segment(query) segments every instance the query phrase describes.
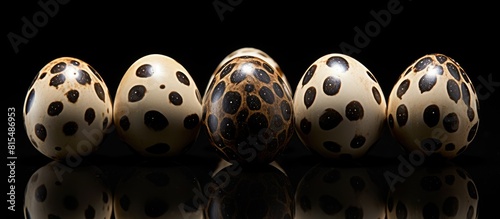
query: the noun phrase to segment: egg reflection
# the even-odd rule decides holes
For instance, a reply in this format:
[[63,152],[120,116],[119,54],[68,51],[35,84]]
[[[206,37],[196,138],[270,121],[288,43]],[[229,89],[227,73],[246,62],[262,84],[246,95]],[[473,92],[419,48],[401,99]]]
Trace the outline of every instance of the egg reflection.
[[202,207],[193,201],[195,193],[193,192],[200,189],[199,181],[189,168],[183,165],[172,163],[157,165],[144,164],[139,166],[135,166],[129,173],[124,175],[119,181],[115,189],[114,210],[116,219],[137,219],[156,218],[169,219],[173,218],[198,219],[203,218]]
[[413,218],[417,219],[424,218],[466,218],[468,219],[477,218],[478,198],[478,193],[477,188],[471,177],[463,168],[450,164],[445,166],[423,167],[415,170],[415,172],[401,183],[396,185],[393,190],[389,195],[387,203],[387,209],[388,219]]
[[57,161],[53,161],[35,171],[30,178],[27,184],[24,195],[24,217],[32,219],[43,218],[73,218],[71,219],[102,218],[107,219],[112,217],[112,194],[103,177],[103,173],[98,167],[89,165],[83,165],[76,167],[70,167]]
[[228,218],[262,218],[277,219],[286,218],[290,219],[294,218],[294,209],[293,190],[292,185],[287,175],[273,164],[262,166],[250,169],[241,167],[237,164],[231,164],[224,167],[214,174],[212,178],[213,180],[207,188],[212,188],[209,193],[208,202],[205,209],[205,218],[209,219]]
[[296,210],[296,219],[308,219],[313,218],[317,219],[326,218],[378,218],[383,219],[385,216],[385,205],[384,196],[381,189],[366,168],[360,167],[339,167],[329,164],[324,164],[320,163],[313,167],[303,176],[298,185],[295,196]]

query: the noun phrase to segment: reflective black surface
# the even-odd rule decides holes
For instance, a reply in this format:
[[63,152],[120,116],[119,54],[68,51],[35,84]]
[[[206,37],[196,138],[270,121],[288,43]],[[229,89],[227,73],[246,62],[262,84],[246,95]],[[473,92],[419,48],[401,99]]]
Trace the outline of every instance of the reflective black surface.
[[[229,163],[218,158],[209,145],[201,143],[182,156],[174,158],[151,159],[142,157],[132,152],[126,155],[114,156],[97,154],[87,157],[80,162],[61,163],[36,156],[26,159],[18,166],[17,185],[22,194],[17,194],[18,210],[32,218],[46,218],[49,214],[65,218],[153,218],[387,218],[489,218],[498,203],[500,177],[499,161],[464,155],[454,160],[443,161],[425,157],[421,160],[401,154],[394,157],[383,157],[370,154],[362,159],[331,161],[309,152],[294,138],[286,151],[274,162],[266,166],[251,168]],[[114,148],[127,147],[118,143]],[[377,144],[373,147],[383,147]]]

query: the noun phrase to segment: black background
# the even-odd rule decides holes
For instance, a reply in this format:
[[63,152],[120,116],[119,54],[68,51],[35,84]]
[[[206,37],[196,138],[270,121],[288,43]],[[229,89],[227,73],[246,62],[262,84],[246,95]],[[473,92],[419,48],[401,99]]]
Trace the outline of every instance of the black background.
[[[364,30],[366,25],[376,21],[369,11],[387,10],[389,2],[399,2],[400,13],[392,14],[386,25],[375,29],[367,44],[351,55],[366,66],[377,78],[387,98],[397,78],[407,66],[423,55],[431,53],[442,53],[455,59],[465,70],[480,93],[489,96],[480,99],[480,123],[477,135],[468,150],[454,162],[468,169],[476,182],[481,196],[480,205],[481,218],[487,218],[494,213],[500,191],[500,170],[499,166],[500,150],[496,136],[500,134],[498,126],[500,119],[494,105],[500,99],[500,86],[490,86],[488,90],[483,81],[500,81],[497,65],[498,34],[494,32],[497,27],[495,7],[483,1],[438,1],[410,0],[358,1],[333,1],[329,3],[318,1],[262,1],[250,0],[230,1],[222,0],[201,2],[197,1],[170,2],[138,1],[109,3],[73,0],[59,6],[53,16],[37,28],[34,36],[26,37],[27,43],[19,45],[16,53],[7,36],[10,32],[22,36],[23,16],[32,21],[34,15],[43,10],[36,1],[11,1],[4,5],[4,48],[3,91],[8,107],[16,107],[16,185],[17,201],[16,212],[21,216],[24,185],[31,174],[50,160],[39,153],[28,141],[22,122],[22,107],[27,90],[33,78],[44,65],[57,57],[70,56],[82,59],[94,67],[104,79],[113,97],[123,74],[134,61],[147,54],[158,53],[172,57],[184,66],[195,80],[200,91],[204,90],[213,71],[219,62],[231,52],[242,47],[254,47],[262,50],[275,59],[286,75],[294,90],[301,76],[312,62],[327,53],[348,53],[339,46],[343,42],[356,47],[356,27]],[[124,144],[118,141],[114,133],[110,133],[92,161],[115,168],[133,158],[137,158]],[[386,164],[392,160],[397,165],[396,157],[401,153],[400,147],[386,130],[379,141],[374,145],[365,159],[367,165]],[[290,174],[292,182],[296,183],[311,162],[309,155],[295,136],[284,156],[284,166],[296,170]],[[196,144],[182,162],[204,167],[204,158],[211,162],[215,156],[209,151],[206,136],[201,132]],[[206,177],[209,167],[199,168],[200,178]],[[218,2],[228,10],[214,8],[213,2]]]

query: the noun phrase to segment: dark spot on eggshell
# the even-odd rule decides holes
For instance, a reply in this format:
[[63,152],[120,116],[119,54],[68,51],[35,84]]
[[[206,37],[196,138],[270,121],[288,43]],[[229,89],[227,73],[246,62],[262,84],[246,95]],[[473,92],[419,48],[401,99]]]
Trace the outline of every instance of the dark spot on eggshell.
[[263,70],[259,68],[256,68],[253,73],[256,78],[260,81],[267,84],[270,83],[271,80],[269,76],[266,72],[266,71]]
[[424,151],[431,152],[435,152],[439,151],[442,146],[442,142],[438,139],[434,138],[427,138],[422,140],[420,146]]
[[456,147],[455,148],[455,144],[451,143],[449,143],[445,145],[445,151],[454,151]]
[[254,95],[248,95],[246,99],[247,107],[251,110],[260,110],[261,106],[260,98]]
[[364,136],[360,135],[355,135],[351,141],[350,144],[351,148],[355,148],[354,149],[362,147],[365,143],[366,142],[366,138]]
[[252,84],[246,84],[244,88],[245,91],[250,93],[251,92],[255,89],[254,85]]
[[[225,92],[222,103],[222,108],[225,113],[234,114],[237,112],[241,105],[241,100],[242,102],[241,96],[238,92],[230,91],[226,93]],[[259,104],[260,106],[260,101]]]
[[278,97],[283,98],[284,94],[282,87],[278,83],[274,82],[273,84],[273,88],[274,92]]
[[469,131],[467,138],[468,143],[469,142],[473,140],[476,134],[476,133],[478,126],[478,122],[476,122]]
[[169,97],[169,101],[174,105],[178,106],[182,104],[183,103],[183,99],[181,95],[177,92],[176,91],[172,91],[171,93],[170,91]]
[[142,100],[146,92],[147,91],[145,86],[141,85],[135,85],[129,90],[128,95],[128,101],[131,102],[136,102]]
[[326,95],[332,96],[337,94],[340,90],[341,86],[341,82],[340,78],[332,76],[328,76],[323,82],[323,90]]
[[233,140],[236,136],[236,127],[232,119],[226,117],[224,118],[223,118],[220,124],[220,130],[222,137],[228,140]]
[[91,84],[91,78],[89,74],[85,70],[81,69],[77,71],[76,78],[75,78],[78,83],[82,85]]
[[259,89],[259,94],[262,99],[269,104],[273,104],[275,100],[274,95],[272,91],[272,90],[265,86],[262,86],[260,90]]
[[266,71],[272,74],[274,74],[274,70],[269,64],[265,63],[263,63],[263,66]]
[[340,212],[343,208],[342,204],[336,198],[332,196],[328,195],[325,194],[325,195],[320,196],[318,202],[319,200],[319,206],[323,213],[327,215],[334,215]]
[[431,104],[424,109],[423,115],[423,119],[426,125],[431,128],[438,124],[440,120],[440,111],[438,106],[434,104]]
[[71,90],[66,93],[66,96],[69,102],[74,103],[78,102],[79,94],[78,90]]
[[388,124],[390,128],[394,128],[394,119],[392,114],[389,114],[388,119]]
[[341,146],[337,143],[333,141],[327,141],[323,142],[323,147],[329,151],[335,153],[337,153],[341,151]]
[[54,74],[57,73],[59,73],[65,70],[66,68],[66,63],[64,62],[60,62],[56,64],[51,68],[50,72]]
[[44,141],[45,140],[47,136],[47,132],[45,126],[42,124],[38,124],[40,123],[36,124],[34,128],[35,134],[38,138],[39,139],[42,141]]
[[105,102],[105,95],[106,95],[104,90],[100,83],[95,83],[94,85],[94,89],[98,97],[101,101]]
[[51,78],[50,82],[49,83],[50,86],[55,86],[53,87],[58,88],[58,86],[64,83],[66,79],[65,75],[63,74],[58,74]]
[[366,71],[366,73],[373,82],[378,83],[378,82],[374,75],[370,71]]
[[104,119],[102,125],[102,129],[105,130],[108,126],[109,121],[107,117],[105,118]]
[[457,103],[460,98],[461,94],[460,93],[460,89],[458,85],[453,79],[449,79],[447,82],[447,92],[450,99]]
[[154,74],[154,69],[152,65],[148,64],[144,64],[140,66],[139,66],[136,71],[136,76],[141,78],[145,78],[150,77]]
[[223,95],[225,91],[226,86],[224,81],[220,81],[215,87],[212,92],[211,98],[211,102],[213,103],[220,99]]
[[41,203],[45,201],[47,197],[47,189],[45,185],[46,184],[41,184],[43,185],[39,185],[35,190],[35,192],[34,196],[36,201]]
[[253,134],[257,134],[261,132],[261,131],[265,131],[269,126],[268,120],[264,114],[260,112],[256,112],[251,115],[250,116],[248,119],[248,126],[250,130],[249,131]]
[[470,94],[469,90],[467,86],[463,81],[461,84],[462,96],[462,98],[464,102],[467,106],[470,106]]
[[187,86],[191,85],[190,84],[190,81],[188,77],[183,72],[179,71],[176,72],[176,76],[178,80],[178,81]]
[[130,127],[130,121],[128,117],[129,116],[122,116],[119,121],[119,124],[121,128],[125,131],[127,131]]
[[50,116],[56,116],[58,115],[63,111],[64,107],[63,103],[60,101],[55,101],[51,103],[50,103],[48,108],[47,109],[47,114]]
[[231,83],[233,83],[237,84],[244,80],[245,79],[247,74],[246,74],[243,72],[239,70],[234,71],[231,75],[230,78]]
[[210,114],[207,119],[208,126],[209,130],[211,133],[215,133],[215,131],[217,131],[218,124],[218,120],[216,116],[212,114]]
[[168,120],[162,113],[155,110],[149,110],[151,111],[147,111],[144,115],[144,123],[146,126],[147,127],[155,131],[160,131],[164,129],[169,125],[169,121]]
[[319,125],[321,129],[326,130],[330,130],[336,127],[343,121],[343,117],[342,116],[339,112],[334,109],[330,108],[326,108],[319,118]]
[[438,54],[438,55],[435,56],[437,60],[440,64],[442,64],[447,60],[449,59],[446,57],[446,56]]
[[470,107],[468,107],[467,111],[467,115],[469,119],[469,120],[471,123],[474,119],[475,118],[475,114],[474,110]]
[[372,88],[372,94],[374,98],[377,103],[378,104],[380,105],[382,101],[382,98],[380,93],[378,89],[374,86]]
[[351,121],[362,119],[364,115],[364,110],[360,102],[353,100],[346,105],[345,112],[346,117]]
[[396,95],[399,99],[402,99],[402,97],[406,92],[408,89],[410,84],[410,80],[408,79],[406,79],[402,81],[399,85],[397,90]]
[[428,65],[432,63],[432,59],[429,57],[425,57],[420,59],[416,62],[415,67],[415,71],[418,72],[425,69]]
[[419,83],[419,88],[421,93],[423,93],[431,90],[435,85],[437,81],[437,76],[434,74],[430,73],[426,73],[420,78]]
[[403,104],[402,104],[398,106],[396,112],[396,119],[399,126],[400,127],[404,126],[406,123],[408,119],[408,112],[407,107]]
[[285,120],[288,121],[291,119],[292,115],[292,110],[290,105],[286,100],[282,100],[281,104],[280,105],[282,115]]
[[447,132],[452,133],[456,132],[458,130],[459,126],[459,119],[456,113],[450,113],[444,117],[443,122],[443,126]]
[[333,56],[329,58],[328,58],[326,62],[327,66],[331,67],[329,68],[334,68],[339,71],[338,72],[338,73],[342,73],[348,71],[349,69],[349,64],[347,60],[342,57],[338,56]]
[[305,92],[304,95],[304,100],[303,100],[306,107],[307,108],[309,108],[313,103],[315,99],[316,95],[316,91],[315,87],[310,86]]
[[460,81],[460,74],[456,65],[452,63],[448,62],[447,64],[446,62],[446,66],[450,74],[458,81]]
[[233,63],[229,64],[223,67],[221,72],[220,73],[219,79],[221,80],[223,78],[228,74],[231,72],[234,67],[236,63]]
[[313,64],[315,65],[310,66],[306,72],[303,78],[302,82],[302,86],[306,85],[310,80],[313,76],[316,70],[317,66],[317,65]]
[[73,121],[68,121],[70,122],[66,122],[63,126],[63,133],[67,136],[71,136],[75,134],[78,130],[78,128],[79,128],[77,123]]
[[478,198],[477,191],[476,187],[472,181],[468,181],[467,186],[468,193],[470,197],[471,198],[473,199],[477,199]]
[[95,114],[95,110],[92,108],[87,108],[87,109],[84,114],[84,120],[88,123],[86,124],[91,125],[95,119],[96,115]]

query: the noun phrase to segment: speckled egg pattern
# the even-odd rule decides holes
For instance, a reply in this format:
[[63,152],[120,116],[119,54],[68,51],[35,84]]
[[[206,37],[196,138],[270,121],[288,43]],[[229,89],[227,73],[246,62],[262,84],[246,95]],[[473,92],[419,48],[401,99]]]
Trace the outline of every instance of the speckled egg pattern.
[[201,122],[201,96],[193,78],[182,65],[170,57],[158,54],[151,54],[142,57],[134,62],[123,76],[116,93],[114,109],[114,121],[119,137],[140,154],[146,156],[174,156],[182,153],[189,149],[198,135]]
[[465,151],[468,145],[474,138],[478,129],[479,119],[478,113],[479,103],[475,89],[463,68],[454,59],[442,54],[430,54],[420,58],[410,65],[400,76],[389,97],[388,104],[387,121],[393,135],[408,151],[421,150],[427,153],[434,153],[450,158],[455,157]]
[[356,60],[343,54],[327,54],[316,60],[306,71],[299,82],[294,95],[294,104],[295,128],[301,141],[314,152],[329,158],[350,157],[357,158],[363,156],[367,151],[378,139],[384,125],[386,104],[384,94],[375,77],[366,67]]
[[24,124],[29,138],[34,147],[46,156],[56,160],[65,159],[68,154],[83,156],[95,151],[98,147],[112,123],[112,104],[106,84],[96,70],[84,61],[71,57],[62,57],[53,60],[43,67],[36,76],[29,88],[24,104]]
[[[263,60],[252,56],[241,56],[228,61],[214,74],[214,78],[209,86],[203,106],[204,115],[203,119],[206,126],[211,143],[226,160],[237,160],[245,163],[256,162],[271,162],[284,149],[294,132],[292,124],[292,98],[289,93],[285,91],[287,85],[273,67]],[[254,154],[250,153],[249,148],[253,148]]]

